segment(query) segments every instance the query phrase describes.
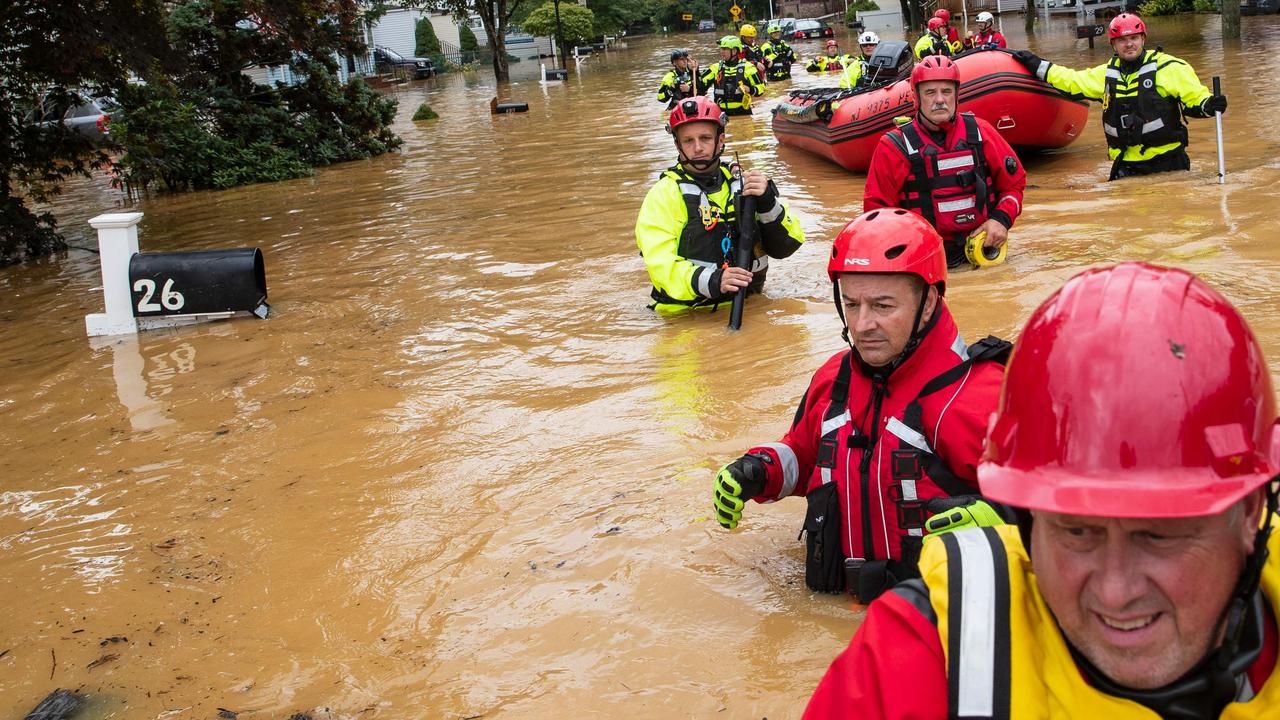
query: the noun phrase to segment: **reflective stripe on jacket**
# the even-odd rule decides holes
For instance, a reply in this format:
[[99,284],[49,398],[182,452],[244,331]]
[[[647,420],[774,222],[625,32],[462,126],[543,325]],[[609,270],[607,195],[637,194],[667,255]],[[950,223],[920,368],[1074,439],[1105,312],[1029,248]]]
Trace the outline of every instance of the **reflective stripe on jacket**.
[[[713,281],[714,272],[726,261],[725,239],[731,247],[737,236],[736,202],[741,183],[732,177],[727,164],[720,163],[721,184],[709,194],[678,166],[668,169],[646,195],[637,218],[635,231],[638,246],[653,285],[651,295],[658,304],[687,306],[710,305],[725,301]],[[798,221],[779,198],[768,212],[756,214],[760,243],[756,249],[756,261],[752,268],[762,283],[769,257],[788,257],[805,239]]]
[[[967,351],[944,300],[940,300],[917,349],[884,379],[855,368],[849,376],[845,402],[833,401],[841,369],[851,351],[835,354],[816,372],[803,398],[792,426],[780,442],[760,445],[747,452],[768,457],[766,487],[758,501],[768,502],[792,495],[804,496],[830,482],[836,482],[841,514],[842,550],[845,558],[910,560],[922,534],[924,501],[962,491],[976,493],[975,473],[988,418],[995,409],[1003,367],[995,362],[971,364],[961,376],[938,391],[919,398],[926,384],[966,361]],[[908,408],[918,400],[918,419],[908,418]]]
[[751,114],[751,96],[760,96],[765,88],[753,63],[734,60],[732,65],[719,62],[712,64],[699,78],[701,85],[712,88],[714,100],[727,114],[734,115]]
[[[1114,127],[1117,135],[1107,132],[1110,159],[1120,158],[1127,162],[1143,162],[1186,145],[1185,124],[1179,115],[1183,110],[1197,108],[1211,95],[1209,89],[1202,85],[1191,67],[1180,59],[1156,50],[1146,50],[1132,72],[1121,68],[1118,58],[1089,69],[1077,70],[1046,62],[1042,63],[1037,75],[1051,86],[1072,97],[1102,102],[1104,106],[1104,121]],[[1127,122],[1129,127],[1138,131],[1137,142],[1120,146],[1118,142],[1121,123],[1118,117],[1126,114],[1135,117]],[[1156,132],[1167,132],[1176,122],[1179,134],[1175,136],[1148,135],[1146,139],[1157,142],[1143,144],[1141,136],[1144,127]],[[1163,127],[1146,124],[1161,120]]]
[[[893,130],[882,136],[872,157],[864,190],[862,212],[885,207],[905,207],[931,221],[947,241],[958,241],[969,231],[991,218],[1010,228],[1021,212],[1026,180],[1025,170],[1011,147],[989,123],[968,113],[960,113],[940,145],[917,118],[907,125]],[[980,140],[980,147],[975,151],[971,146],[974,139]],[[981,169],[974,158],[982,156]]]
[[[1136,702],[1105,693],[1088,682],[1074,660],[1060,630],[1037,585],[1031,563],[1015,525],[976,529],[940,535],[941,542],[929,542],[922,555],[920,567],[937,623],[938,633],[946,658],[952,717],[1005,718],[1078,717],[1089,718],[1158,718],[1155,712]],[[1250,702],[1231,703],[1219,718],[1252,718],[1274,713],[1280,702],[1280,682],[1264,683],[1256,696],[1247,675],[1242,673],[1237,699]],[[1265,598],[1280,598],[1280,567],[1272,560],[1264,569],[1262,585]],[[1273,536],[1270,545],[1273,554],[1280,546],[1280,537]],[[1271,600],[1273,617],[1280,608]]]

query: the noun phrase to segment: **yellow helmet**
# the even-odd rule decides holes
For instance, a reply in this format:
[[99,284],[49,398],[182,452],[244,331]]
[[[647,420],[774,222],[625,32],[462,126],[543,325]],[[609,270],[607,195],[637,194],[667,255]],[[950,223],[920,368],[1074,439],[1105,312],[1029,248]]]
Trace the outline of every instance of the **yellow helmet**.
[[757,31],[753,24],[746,24],[741,27],[740,32],[740,36],[753,38],[757,36]]

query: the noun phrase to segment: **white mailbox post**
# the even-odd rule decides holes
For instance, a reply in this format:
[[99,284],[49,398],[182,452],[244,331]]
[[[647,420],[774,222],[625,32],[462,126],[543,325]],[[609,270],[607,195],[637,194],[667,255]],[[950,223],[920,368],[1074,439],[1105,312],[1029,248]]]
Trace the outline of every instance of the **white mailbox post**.
[[87,333],[90,337],[135,333],[138,329],[137,321],[133,314],[131,294],[129,284],[129,261],[139,251],[137,227],[143,217],[143,213],[137,212],[101,214],[89,220],[89,224],[98,231],[99,251],[106,313],[89,314],[85,317]]

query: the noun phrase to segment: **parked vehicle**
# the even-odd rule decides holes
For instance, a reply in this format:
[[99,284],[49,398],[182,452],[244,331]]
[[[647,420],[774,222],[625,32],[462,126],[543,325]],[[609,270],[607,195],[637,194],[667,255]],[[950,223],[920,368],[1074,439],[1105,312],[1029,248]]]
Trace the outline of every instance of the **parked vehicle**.
[[1242,15],[1269,14],[1280,12],[1280,0],[1242,0],[1240,4],[1240,11]]
[[81,95],[77,104],[69,106],[64,99],[60,101],[55,95],[49,94],[41,101],[40,105],[28,114],[29,121],[41,127],[51,127],[60,123],[89,138],[101,141],[108,137],[110,130],[109,125],[111,113],[118,112],[119,107],[112,97],[104,96],[93,97]]
[[375,67],[380,74],[390,74],[399,68],[413,79],[420,79],[432,77],[437,73],[433,63],[430,59],[417,57],[407,58],[388,48],[379,46],[374,48],[373,52]]
[[834,37],[834,30],[824,21],[817,19],[798,19],[795,23],[791,33],[796,40]]
[[714,21],[710,19],[703,19],[698,22],[697,29],[698,32],[713,32],[717,29]]

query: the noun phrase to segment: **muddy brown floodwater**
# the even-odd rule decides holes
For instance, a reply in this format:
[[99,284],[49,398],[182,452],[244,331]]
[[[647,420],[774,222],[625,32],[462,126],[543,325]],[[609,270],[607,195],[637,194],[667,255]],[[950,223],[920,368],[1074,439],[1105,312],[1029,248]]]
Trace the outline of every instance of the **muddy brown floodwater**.
[[[0,588],[0,718],[19,718],[56,686],[91,693],[93,718],[213,718],[221,707],[258,719],[310,711],[316,718],[797,717],[818,679],[862,619],[846,599],[810,594],[803,585],[800,500],[749,508],[738,531],[724,532],[708,516],[713,469],[784,430],[814,368],[841,345],[823,268],[832,234],[858,211],[863,179],[773,141],[766,112],[730,122],[730,144],[747,166],[768,170],[802,220],[810,241],[791,260],[776,263],[765,298],[749,301],[743,332],[728,334],[725,313],[664,320],[645,309],[648,284],[631,232],[643,193],[674,155],[651,94],[672,46],[691,45],[709,62],[712,36],[642,38],[590,61],[566,84],[540,89],[526,63],[503,97],[530,102],[527,115],[489,116],[493,84],[486,75],[455,75],[398,91],[404,152],[321,170],[310,180],[142,200],[141,245],[149,250],[260,246],[266,256],[273,315],[91,344],[82,316],[101,311],[96,255],[79,250],[0,273]],[[1153,38],[1208,77],[1219,73],[1232,102],[1225,123],[1229,182],[1216,185],[1213,122],[1191,121],[1193,172],[1109,185],[1097,105],[1080,141],[1062,151],[1029,159],[1031,189],[1005,266],[954,275],[947,296],[967,337],[1013,334],[1031,310],[1066,278],[1085,267],[1128,258],[1175,264],[1199,273],[1245,311],[1277,369],[1280,358],[1278,198],[1280,90],[1269,74],[1280,45],[1280,17],[1244,18],[1244,41],[1223,48],[1216,15],[1152,20]],[[74,184],[54,209],[75,244],[94,243],[85,220],[122,202],[98,178]],[[1104,45],[1090,51],[1064,18],[1031,41],[1042,56],[1079,68],[1106,60]],[[443,118],[415,125],[407,118],[424,98]],[[1017,15],[1004,26],[1013,46],[1026,45]]]

